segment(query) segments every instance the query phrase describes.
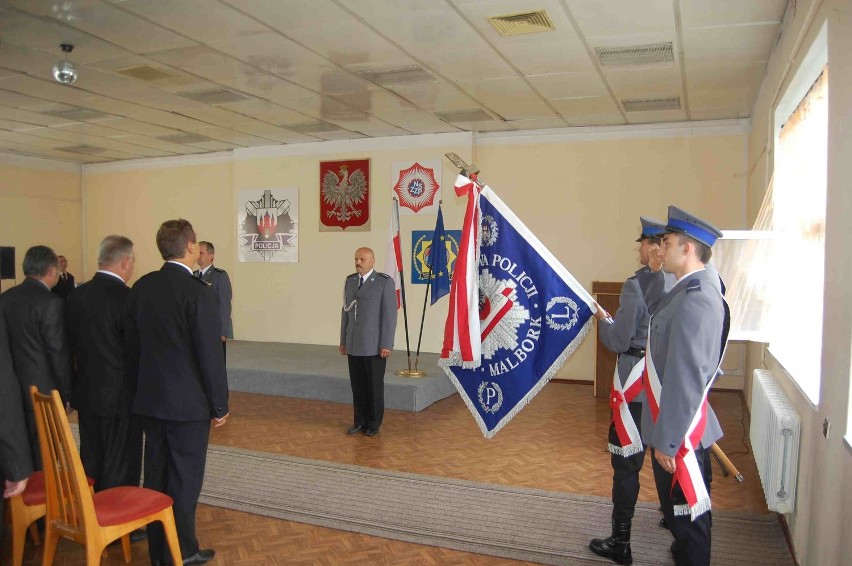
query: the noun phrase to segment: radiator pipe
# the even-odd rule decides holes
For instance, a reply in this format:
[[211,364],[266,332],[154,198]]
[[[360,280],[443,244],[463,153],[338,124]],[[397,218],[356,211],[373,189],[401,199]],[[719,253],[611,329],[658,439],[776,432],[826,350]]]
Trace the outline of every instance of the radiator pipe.
[[714,443],[711,447],[711,452],[725,473],[732,473],[736,479],[740,484],[745,480],[738,470],[718,445]]

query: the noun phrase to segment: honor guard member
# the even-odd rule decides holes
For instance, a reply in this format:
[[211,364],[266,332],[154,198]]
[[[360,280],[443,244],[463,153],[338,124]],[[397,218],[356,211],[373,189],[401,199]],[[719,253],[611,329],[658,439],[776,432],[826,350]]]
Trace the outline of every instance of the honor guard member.
[[612,419],[609,429],[609,450],[613,472],[612,501],[612,534],[608,538],[591,540],[589,547],[594,553],[620,564],[632,564],[632,556],[630,544],[631,525],[639,492],[639,473],[643,465],[645,454],[640,433],[643,393],[641,376],[644,369],[644,357],[650,316],[637,277],[649,271],[649,259],[659,248],[661,235],[665,232],[665,224],[645,217],[640,217],[642,232],[637,241],[641,268],[623,283],[616,316],[612,319],[599,304],[596,314],[599,324],[599,338],[609,350],[619,354],[610,395]]
[[654,477],[665,520],[675,539],[671,548],[677,565],[705,566],[710,563],[711,533],[711,503],[704,473],[709,461],[705,453],[722,435],[721,427],[707,401],[709,389],[717,374],[727,335],[727,309],[722,295],[718,273],[704,268],[711,256],[711,247],[722,234],[711,224],[671,205],[662,244],[663,268],[677,278],[674,287],[662,297],[652,312],[647,346],[645,390],[647,397],[643,410],[642,436],[646,444],[652,447]]
[[213,289],[218,297],[219,309],[219,317],[221,321],[221,338],[223,345],[223,352],[226,352],[226,340],[234,338],[231,316],[232,308],[232,286],[228,275],[226,271],[213,265],[215,254],[215,248],[212,243],[202,240],[199,244],[199,258],[197,263],[200,269],[193,272],[193,275],[208,283]]
[[347,431],[347,435],[362,432],[368,436],[376,436],[382,423],[384,407],[384,377],[387,359],[393,349],[397,318],[397,301],[394,281],[390,276],[373,270],[375,259],[373,251],[369,248],[363,247],[355,251],[355,272],[346,278],[344,289],[344,302],[342,312],[339,352],[347,356],[353,397],[354,418],[353,425]]

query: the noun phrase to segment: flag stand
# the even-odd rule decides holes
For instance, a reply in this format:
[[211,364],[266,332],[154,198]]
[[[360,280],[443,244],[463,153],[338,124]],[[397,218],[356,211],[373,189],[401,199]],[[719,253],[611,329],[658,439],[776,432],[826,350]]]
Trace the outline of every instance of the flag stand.
[[[397,371],[396,374],[402,377],[420,377],[425,376],[425,372],[419,372],[415,369],[412,370],[410,345],[408,327],[406,294],[405,289],[404,272],[401,260],[399,263],[400,287],[401,300],[404,318],[405,331],[407,355],[407,369]],[[396,220],[397,236],[401,231],[399,220],[398,201],[394,196],[393,201],[393,208]]]

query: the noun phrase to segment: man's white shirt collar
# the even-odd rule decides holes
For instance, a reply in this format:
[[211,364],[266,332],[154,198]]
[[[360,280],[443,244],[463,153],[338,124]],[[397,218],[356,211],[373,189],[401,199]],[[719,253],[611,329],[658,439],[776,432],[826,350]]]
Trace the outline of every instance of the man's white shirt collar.
[[116,278],[126,284],[126,282],[122,277],[115,273],[110,271],[104,270],[98,270],[97,273],[100,273],[108,275]]
[[361,276],[363,280],[364,281],[366,282],[372,274],[374,270],[372,268],[370,271],[362,276]]
[[167,260],[167,263],[170,263],[175,264],[180,266],[189,272],[190,275],[192,275],[192,269],[185,265],[177,261],[173,260]]
[[686,274],[680,278],[675,282],[675,285],[679,284],[681,281],[690,276],[701,271],[705,270],[704,266],[703,268],[698,269]]
[[213,264],[212,263],[203,269],[200,269],[200,273],[202,277],[207,274],[205,273],[210,270],[212,268]]

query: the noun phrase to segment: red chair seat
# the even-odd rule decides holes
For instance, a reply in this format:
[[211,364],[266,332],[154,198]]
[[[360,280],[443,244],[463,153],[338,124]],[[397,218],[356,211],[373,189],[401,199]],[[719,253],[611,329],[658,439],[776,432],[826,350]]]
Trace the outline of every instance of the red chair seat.
[[22,494],[22,498],[25,505],[29,506],[44,505],[46,500],[45,487],[45,479],[43,471],[36,471],[30,476],[25,489]]
[[108,489],[94,494],[93,499],[98,522],[102,527],[117,525],[133,521],[160,511],[169,507],[173,504],[173,499],[169,496],[159,492],[141,487],[123,486]]
[[[45,482],[44,471],[35,471],[30,477],[27,483],[25,490],[22,494],[22,500],[26,506],[44,505],[46,501]],[[90,487],[94,485],[94,479],[87,477],[88,484]]]

